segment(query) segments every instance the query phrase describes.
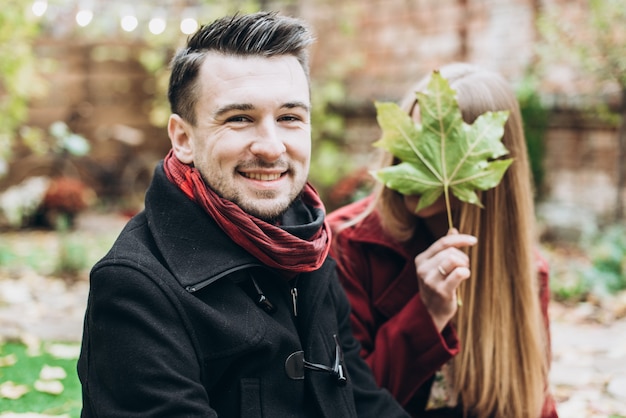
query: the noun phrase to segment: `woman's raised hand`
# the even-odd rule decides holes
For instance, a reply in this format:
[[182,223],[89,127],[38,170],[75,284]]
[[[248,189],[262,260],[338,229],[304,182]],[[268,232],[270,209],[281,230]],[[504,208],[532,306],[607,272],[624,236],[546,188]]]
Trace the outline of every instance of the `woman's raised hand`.
[[415,262],[421,299],[431,316],[437,328],[441,332],[445,326],[452,318],[458,308],[456,290],[460,283],[470,277],[469,258],[461,249],[476,244],[477,238],[471,235],[461,234],[455,229],[451,229],[447,235],[437,240],[427,249],[416,256]]

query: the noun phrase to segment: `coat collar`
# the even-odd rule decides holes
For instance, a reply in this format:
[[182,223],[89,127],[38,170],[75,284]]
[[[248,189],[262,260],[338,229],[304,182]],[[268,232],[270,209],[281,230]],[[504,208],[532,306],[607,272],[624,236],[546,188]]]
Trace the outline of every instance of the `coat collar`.
[[409,243],[403,243],[390,236],[388,232],[382,227],[378,210],[374,210],[370,214],[355,225],[344,229],[341,228],[342,224],[350,220],[368,209],[371,205],[375,195],[370,195],[365,198],[336,210],[327,217],[334,234],[338,233],[344,235],[345,239],[354,243],[367,244],[383,247],[395,252],[406,259],[412,259],[424,243],[419,240],[413,240]]
[[202,208],[190,200],[174,185],[166,177],[161,162],[157,165],[152,182],[146,193],[145,211],[150,231],[168,267],[183,287],[191,291],[207,285],[235,271],[248,267],[261,265],[259,261],[249,253],[232,241]]

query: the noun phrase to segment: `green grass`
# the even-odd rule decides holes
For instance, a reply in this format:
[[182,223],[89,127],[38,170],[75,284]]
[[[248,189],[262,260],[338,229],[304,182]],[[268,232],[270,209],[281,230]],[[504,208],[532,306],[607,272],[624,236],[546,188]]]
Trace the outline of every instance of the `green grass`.
[[[56,358],[46,351],[51,344],[43,343],[38,353],[34,357],[30,355],[25,345],[16,343],[7,343],[0,346],[0,359],[12,354],[16,356],[17,360],[16,364],[0,367],[0,384],[10,381],[18,385],[24,385],[28,388],[28,392],[18,399],[9,399],[0,397],[0,411],[20,413],[30,412],[43,414],[67,416],[72,418],[79,417],[82,404],[80,384],[76,372],[76,359]],[[45,365],[58,367],[62,367],[66,373],[66,377],[58,380],[64,385],[64,389],[59,395],[54,395],[37,391],[34,387],[35,383],[39,378],[40,372]]]

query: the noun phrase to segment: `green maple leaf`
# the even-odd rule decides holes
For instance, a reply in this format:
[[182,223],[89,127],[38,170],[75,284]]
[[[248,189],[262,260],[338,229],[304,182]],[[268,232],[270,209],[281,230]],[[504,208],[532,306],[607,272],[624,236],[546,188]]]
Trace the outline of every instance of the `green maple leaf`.
[[475,190],[487,190],[498,185],[513,159],[496,159],[509,153],[501,141],[509,111],[487,112],[479,116],[471,125],[464,122],[456,99],[456,93],[444,78],[435,70],[425,92],[416,92],[419,104],[421,123],[415,123],[409,115],[394,103],[376,103],[377,119],[383,133],[381,138],[374,145],[385,149],[400,160],[399,164],[374,171],[373,175],[387,187],[406,195],[419,195],[420,199],[416,211],[428,207],[444,195],[448,214],[449,227],[453,228],[450,205],[450,191],[460,200],[483,207]]

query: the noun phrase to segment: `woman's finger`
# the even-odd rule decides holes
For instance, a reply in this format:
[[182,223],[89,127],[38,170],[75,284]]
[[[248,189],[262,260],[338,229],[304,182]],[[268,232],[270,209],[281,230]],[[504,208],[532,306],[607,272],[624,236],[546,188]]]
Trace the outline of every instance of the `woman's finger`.
[[458,248],[452,247],[448,247],[435,254],[430,258],[425,258],[428,256],[423,253],[419,255],[415,258],[415,263],[418,275],[419,276],[425,278],[432,275],[439,279],[448,275],[451,271],[457,267],[469,267],[469,258],[467,254]]
[[454,294],[460,283],[470,277],[470,272],[469,267],[463,266],[461,267],[457,267],[448,274],[442,284],[442,291],[450,296]]
[[421,261],[432,258],[437,254],[448,248],[460,248],[472,246],[476,244],[477,240],[475,236],[464,234],[460,234],[456,233],[456,234],[447,235],[439,239],[423,252],[418,255],[419,261]]

